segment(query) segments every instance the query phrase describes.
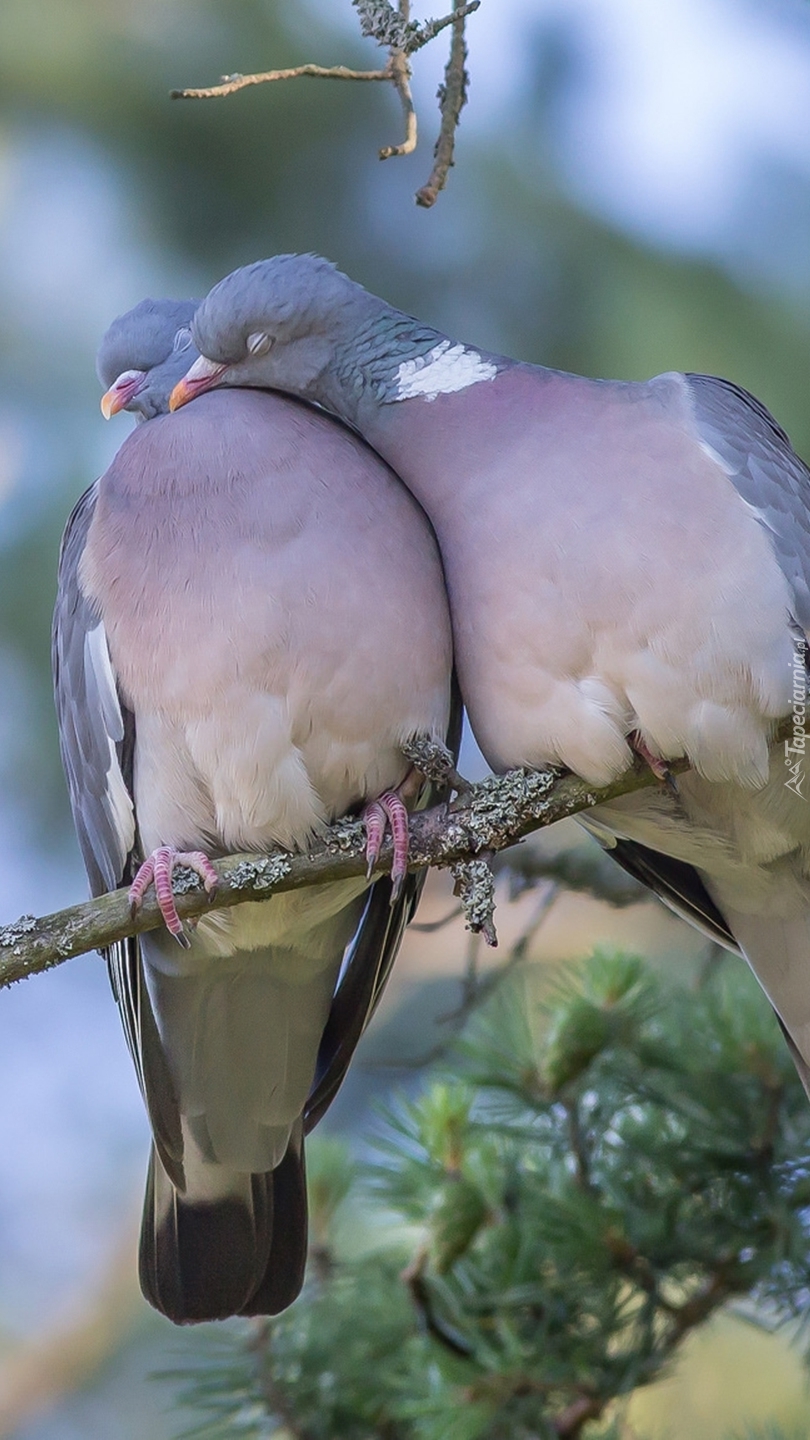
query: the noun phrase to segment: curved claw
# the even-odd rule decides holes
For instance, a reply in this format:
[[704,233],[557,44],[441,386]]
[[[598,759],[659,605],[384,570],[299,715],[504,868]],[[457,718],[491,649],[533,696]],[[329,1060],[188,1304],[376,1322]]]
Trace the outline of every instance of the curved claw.
[[367,862],[366,879],[370,880],[374,868],[379,858],[387,821],[387,814],[379,800],[366,805],[362,815],[362,819],[366,832],[366,858]]
[[390,827],[393,844],[393,859],[391,872],[392,888],[392,904],[399,898],[408,867],[409,841],[409,822],[407,809],[399,794],[395,791],[388,791],[365,807],[362,817],[366,830],[367,876],[369,880],[379,857],[385,830]]
[[207,894],[211,897],[217,888],[218,876],[208,856],[202,851],[180,852],[170,846],[161,846],[151,853],[139,868],[129,889],[129,901],[131,913],[136,914],[150,885],[154,885],[156,897],[166,927],[184,948],[188,948],[190,944],[177,911],[172,886],[172,876],[175,865],[179,863],[194,871],[201,879]]
[[385,811],[390,824],[394,850],[391,874],[392,886],[392,904],[399,898],[408,867],[409,839],[409,823],[408,812],[399,794],[395,790],[379,796],[379,802]]

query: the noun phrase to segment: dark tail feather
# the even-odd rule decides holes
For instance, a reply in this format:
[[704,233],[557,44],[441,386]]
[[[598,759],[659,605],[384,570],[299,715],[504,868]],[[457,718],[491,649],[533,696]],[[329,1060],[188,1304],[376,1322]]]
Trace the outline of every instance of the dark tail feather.
[[371,888],[361,923],[350,948],[344,974],[333,999],[319,1047],[315,1077],[304,1110],[304,1132],[309,1134],[327,1111],[344,1080],[357,1045],[374,1012],[383,992],[406,927],[414,911],[426,877],[426,872],[407,876],[398,901],[391,906],[392,887],[388,877],[381,878]]
[[[334,997],[319,1048],[315,1075],[304,1111],[304,1130],[308,1135],[326,1113],[344,1080],[358,1043],[373,1016],[386,986],[406,928],[416,911],[427,876],[426,870],[407,876],[398,900],[391,905],[392,889],[390,879],[383,877],[372,886],[362,919],[348,952],[341,980]],[[462,734],[463,706],[455,672],[452,681],[451,711],[446,742],[455,762],[458,758]],[[448,790],[431,783],[424,787],[420,800],[420,808],[436,805],[448,797]]]
[[196,1203],[176,1191],[153,1148],[150,1159],[140,1241],[139,1272],[142,1291],[149,1303],[175,1323],[182,1324],[229,1318],[236,1314],[275,1314],[286,1308],[297,1297],[303,1283],[307,1244],[307,1215],[303,1152],[293,1139],[282,1163],[272,1172],[244,1176],[244,1191],[214,1202]]
[[273,1217],[270,1251],[262,1281],[239,1313],[245,1315],[275,1315],[286,1309],[297,1297],[303,1285],[307,1255],[308,1214],[303,1142],[298,1149],[293,1139],[283,1160],[270,1176],[253,1177],[255,1181],[272,1181]]

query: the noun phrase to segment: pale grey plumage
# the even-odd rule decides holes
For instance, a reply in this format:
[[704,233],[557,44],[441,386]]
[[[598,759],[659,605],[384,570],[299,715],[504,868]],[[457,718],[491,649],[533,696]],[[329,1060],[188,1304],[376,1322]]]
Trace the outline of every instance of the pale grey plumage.
[[[130,879],[133,859],[160,844],[224,851],[303,843],[317,826],[400,781],[407,769],[399,744],[417,730],[445,737],[449,712],[450,640],[438,553],[427,524],[407,492],[362,442],[311,409],[274,395],[210,396],[181,416],[156,418],[130,435],[104,478],[78,503],[63,543],[54,638],[54,665],[63,755],[79,837],[94,893]],[[300,1289],[306,1241],[302,1137],[328,1106],[380,992],[419,889],[411,879],[393,910],[387,879],[365,894],[363,883],[324,887],[203,917],[186,952],[160,931],[115,949],[110,970],[155,1136],[142,1235],[141,1278],[148,1297],[175,1320],[277,1311]],[[150,375],[154,403],[157,369],[163,367],[163,406],[179,365],[171,347]]]
[[804,699],[803,649],[810,617],[810,474],[761,403],[727,382],[704,376],[671,374],[643,383],[595,381],[523,364],[460,344],[388,307],[316,257],[282,257],[233,272],[202,303],[192,327],[201,358],[182,385],[270,385],[324,404],[363,434],[399,473],[433,520],[445,564],[461,688],[477,738],[493,767],[560,762],[598,785],[621,773],[630,760],[633,731],[663,760],[686,754],[694,768],[678,781],[678,796],[647,791],[594,811],[588,826],[672,903],[745,952],[789,1033],[806,1084],[810,1054],[810,813],[804,798],[787,787],[783,751],[769,747],[775,722],[791,711],[794,683]]
[[[98,495],[97,483],[82,496],[69,519],[61,547],[59,600],[60,622],[54,636],[54,676],[58,700],[61,749],[77,836],[93,894],[98,895],[119,885],[135,840],[134,810],[131,799],[131,755],[124,755],[126,724],[111,669],[100,615],[79,586],[78,569]],[[91,637],[95,637],[97,654],[93,655]]]
[[781,566],[790,585],[795,617],[804,632],[810,631],[810,491],[807,468],[794,451],[786,434],[758,399],[727,380],[689,373],[686,379],[696,427],[702,441],[710,447],[725,468],[742,498],[755,509],[761,524],[768,530]]
[[138,387],[128,399],[125,408],[142,421],[167,411],[167,398],[173,386],[198,354],[192,344],[190,327],[198,302],[191,300],[178,301],[145,299],[112,322],[102,338],[96,357],[97,376],[106,391],[123,375],[141,375]]

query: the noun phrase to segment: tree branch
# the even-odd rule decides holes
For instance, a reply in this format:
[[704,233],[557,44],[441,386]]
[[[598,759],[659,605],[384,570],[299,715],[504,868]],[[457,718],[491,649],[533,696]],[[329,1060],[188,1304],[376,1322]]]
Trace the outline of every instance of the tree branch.
[[451,13],[439,19],[421,23],[410,20],[410,0],[398,0],[397,9],[387,0],[352,0],[359,13],[361,33],[389,49],[389,59],[382,69],[356,70],[340,65],[329,67],[311,64],[244,75],[239,73],[223,76],[220,83],[212,86],[170,90],[171,99],[207,99],[228,96],[248,87],[299,78],[309,78],[372,82],[390,82],[398,95],[403,114],[405,133],[402,143],[382,147],[379,151],[380,160],[411,154],[417,146],[417,119],[410,86],[411,72],[409,57],[431,41],[447,27],[453,26],[450,56],[445,74],[445,82],[440,88],[441,131],[434,151],[435,162],[429,181],[416,194],[417,203],[424,207],[432,206],[445,183],[452,163],[455,130],[461,109],[466,101],[467,74],[465,68],[464,20],[480,7],[480,0],[454,0]]
[[449,171],[453,164],[455,137],[461,111],[466,102],[469,79],[466,67],[467,52],[464,21],[471,7],[453,0],[453,32],[449,59],[446,67],[444,83],[439,89],[438,96],[440,102],[441,128],[434,150],[434,165],[427,183],[416,192],[416,204],[423,208],[431,208],[435,203],[441,190],[445,187]]
[[314,64],[305,64],[297,67],[273,70],[246,75],[238,73],[223,76],[219,84],[207,87],[176,89],[170,91],[170,99],[204,99],[228,96],[250,86],[305,77],[354,81],[391,81],[393,77],[389,65],[377,70],[357,71],[344,66],[325,67]]
[[262,1398],[269,1417],[281,1421],[285,1433],[293,1440],[315,1440],[313,1432],[299,1421],[282,1385],[278,1384],[274,1368],[272,1351],[273,1327],[270,1319],[263,1318],[254,1322],[252,1341],[249,1347],[255,1356]]
[[379,152],[380,160],[411,154],[416,148],[418,136],[417,118],[410,86],[411,70],[405,52],[392,49],[387,68],[389,76],[399,97],[405,125],[405,138],[400,144],[382,147]]
[[[531,832],[599,804],[657,783],[647,764],[637,757],[632,767],[610,785],[596,789],[574,775],[549,769],[531,771],[515,770],[468,787],[454,802],[411,817],[410,869],[457,866],[513,845]],[[184,920],[246,901],[263,900],[288,890],[362,877],[366,870],[364,829],[359,821],[350,819],[335,824],[313,842],[307,852],[234,855],[215,861],[220,886],[210,902],[197,875],[178,867],[173,880],[178,912]],[[122,889],[40,919],[28,915],[0,929],[0,988],[46,970],[70,958],[160,926],[162,918],[151,891],[135,917],[130,916],[126,890]],[[374,874],[390,872],[392,852],[390,836],[385,842]],[[789,719],[776,731],[775,742],[792,734]],[[686,760],[673,762],[670,771],[676,775],[689,768]]]
[[451,13],[438,20],[431,20],[421,23],[410,20],[410,0],[399,0],[396,10],[390,0],[352,0],[352,4],[358,11],[362,36],[375,39],[379,45],[397,49],[408,55],[414,53],[432,40],[443,30],[479,8],[481,0],[469,0],[465,3],[455,4]]

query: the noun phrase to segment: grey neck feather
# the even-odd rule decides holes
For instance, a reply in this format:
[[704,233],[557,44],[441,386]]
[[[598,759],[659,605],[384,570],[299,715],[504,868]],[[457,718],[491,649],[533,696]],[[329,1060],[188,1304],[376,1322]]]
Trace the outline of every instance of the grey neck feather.
[[358,429],[359,411],[370,406],[383,406],[399,400],[399,378],[403,366],[417,366],[439,346],[452,344],[440,331],[424,325],[347,281],[348,291],[339,307],[313,318],[312,327],[306,335],[283,345],[272,359],[269,372],[258,363],[250,380],[248,367],[235,367],[232,383],[248,382],[276,384],[328,409]]
[[349,401],[355,408],[364,401],[382,405],[399,401],[399,378],[403,366],[418,365],[439,346],[451,343],[443,333],[377,301],[373,313],[352,318],[352,324],[342,324],[336,340],[330,371],[321,379],[336,382],[343,402]]
[[[195,315],[192,331],[197,348],[208,360],[228,366],[222,384],[277,389],[322,405],[361,432],[373,421],[374,413],[416,396],[431,399],[491,378],[514,362],[462,345],[374,296],[318,256],[278,256],[235,271],[214,287]],[[266,354],[252,352],[249,339],[266,335],[273,341]]]

